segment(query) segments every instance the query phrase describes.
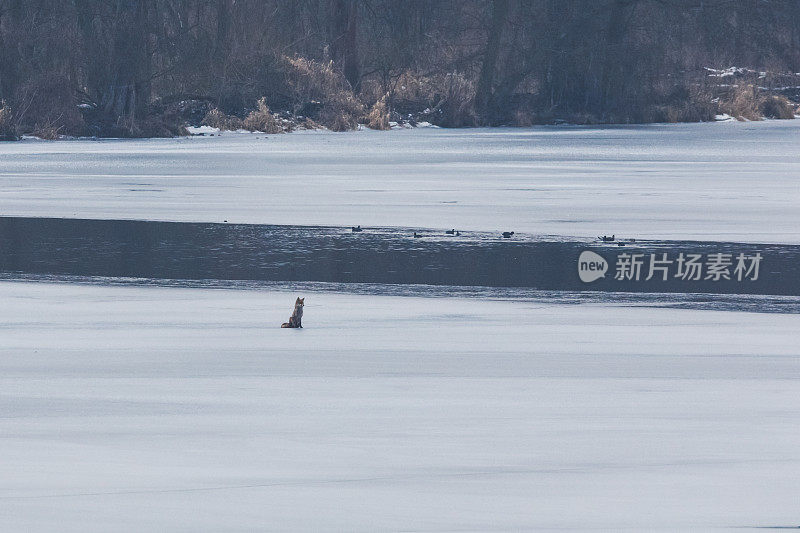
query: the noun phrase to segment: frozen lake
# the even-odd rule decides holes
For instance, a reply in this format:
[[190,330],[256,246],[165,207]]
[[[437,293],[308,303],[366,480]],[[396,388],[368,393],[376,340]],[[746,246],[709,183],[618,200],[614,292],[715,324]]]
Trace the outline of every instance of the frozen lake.
[[226,134],[220,137],[163,139],[0,143],[0,215],[250,223],[428,228],[520,232],[583,238],[612,233],[632,238],[780,243],[800,243],[800,120],[759,122],[597,127],[543,127],[520,129],[419,130],[336,134],[320,132],[277,135]]
[[[751,123],[410,131],[252,135],[167,139],[0,143],[0,489],[0,531],[513,531],[537,529],[655,530],[797,527],[800,471],[800,297],[800,156],[800,120]],[[759,253],[765,256],[758,281],[731,281],[720,291],[675,281],[620,285],[604,278],[584,287],[576,280],[576,255],[587,245],[614,265],[622,251]],[[303,330],[280,329],[297,294],[307,297]],[[627,240],[625,247],[595,242],[595,236],[612,233]],[[506,229],[518,232],[510,241],[497,236]],[[357,224],[370,230],[354,234],[346,229]]]
[[0,528],[4,531],[397,531],[513,531],[543,529],[653,530],[797,527],[800,467],[800,360],[797,349],[800,315],[529,301],[403,297],[307,292],[303,331],[280,329],[296,293],[278,291],[98,286],[0,281]]

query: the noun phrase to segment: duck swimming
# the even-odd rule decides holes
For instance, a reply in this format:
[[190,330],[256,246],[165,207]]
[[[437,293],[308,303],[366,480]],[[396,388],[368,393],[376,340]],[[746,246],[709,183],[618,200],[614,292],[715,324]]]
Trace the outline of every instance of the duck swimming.
[[350,228],[352,229],[352,232],[361,232],[363,231],[360,225],[358,226]]
[[515,232],[511,231],[509,232],[507,231],[502,233],[502,237],[507,239],[512,237],[513,236]]

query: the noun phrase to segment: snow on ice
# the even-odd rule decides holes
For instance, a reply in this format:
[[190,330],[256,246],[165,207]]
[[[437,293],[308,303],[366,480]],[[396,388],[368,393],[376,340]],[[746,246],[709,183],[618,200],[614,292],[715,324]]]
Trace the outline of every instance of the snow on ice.
[[0,144],[0,213],[4,215],[265,223],[311,225],[433,227],[585,237],[614,233],[638,238],[800,243],[800,160],[797,156],[800,126],[797,120],[738,123],[591,127],[554,127],[446,130],[430,128],[384,132],[363,131],[340,134],[308,131],[289,135],[220,135],[176,139],[39,141]]
[[0,457],[0,528],[4,531],[175,531],[336,530],[340,531],[593,529],[689,529],[797,526],[800,467],[800,399],[796,385],[800,370],[797,343],[800,315],[712,311],[547,302],[307,293],[303,330],[281,329],[297,294],[287,292],[0,282]]

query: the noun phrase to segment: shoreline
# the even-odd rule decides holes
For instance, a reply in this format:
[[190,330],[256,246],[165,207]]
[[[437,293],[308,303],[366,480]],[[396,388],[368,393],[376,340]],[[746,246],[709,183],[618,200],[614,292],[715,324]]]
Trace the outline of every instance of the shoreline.
[[705,121],[667,122],[589,123],[574,123],[566,122],[534,124],[523,126],[508,124],[493,126],[475,126],[445,127],[425,122],[418,125],[398,125],[394,123],[386,130],[378,130],[370,128],[364,123],[354,130],[336,131],[323,127],[317,128],[304,128],[278,133],[271,133],[260,131],[236,130],[223,130],[207,126],[184,126],[189,132],[185,135],[177,135],[169,137],[108,137],[63,135],[56,139],[47,139],[28,134],[21,135],[19,139],[0,141],[0,143],[17,143],[23,141],[124,141],[191,138],[198,137],[219,137],[233,135],[248,135],[277,136],[291,134],[309,134],[316,133],[349,134],[365,131],[381,132],[398,131],[412,131],[422,129],[439,129],[447,131],[496,130],[533,130],[541,128],[558,128],[602,129],[656,126],[672,126],[729,123],[743,123],[747,124],[771,122],[783,122],[800,119],[800,115],[795,115],[793,119],[781,119],[764,117],[759,120],[739,119],[726,115],[719,115],[723,118]]

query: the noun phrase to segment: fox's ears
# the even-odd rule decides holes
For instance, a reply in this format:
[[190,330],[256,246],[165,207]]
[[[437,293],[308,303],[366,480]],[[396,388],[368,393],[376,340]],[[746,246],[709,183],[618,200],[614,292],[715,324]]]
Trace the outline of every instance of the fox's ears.
[[296,301],[296,303],[298,303],[303,304],[304,302],[304,298],[300,298],[298,297]]

